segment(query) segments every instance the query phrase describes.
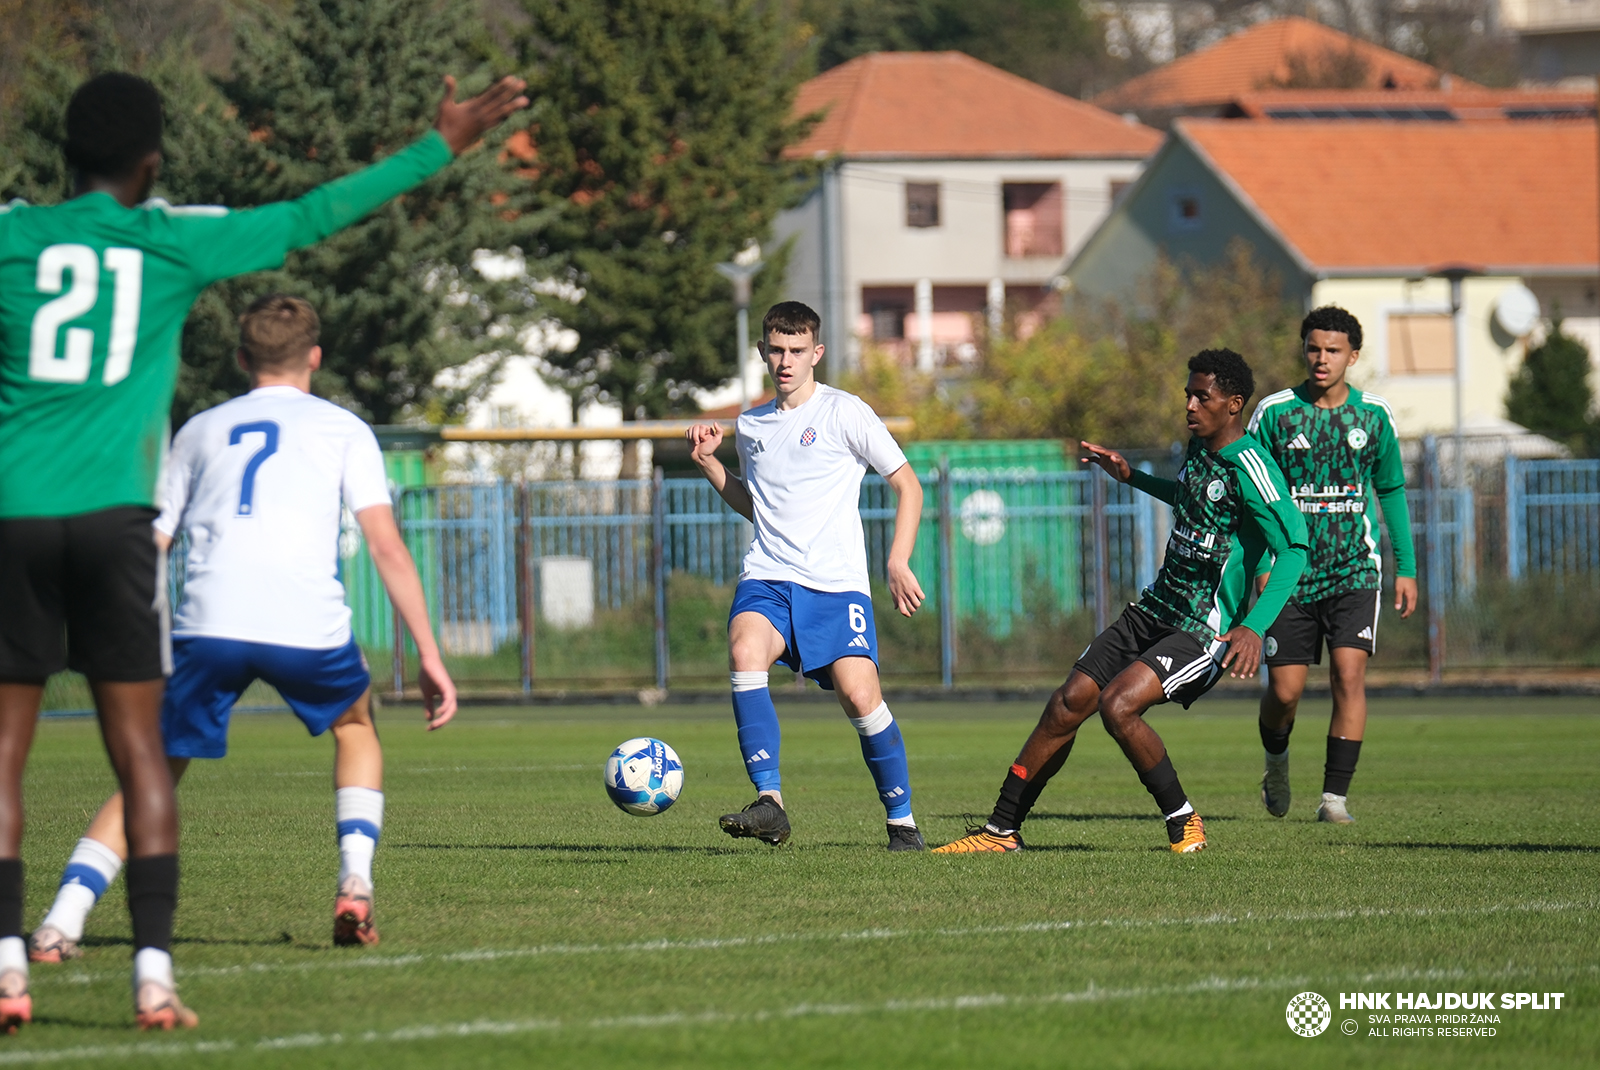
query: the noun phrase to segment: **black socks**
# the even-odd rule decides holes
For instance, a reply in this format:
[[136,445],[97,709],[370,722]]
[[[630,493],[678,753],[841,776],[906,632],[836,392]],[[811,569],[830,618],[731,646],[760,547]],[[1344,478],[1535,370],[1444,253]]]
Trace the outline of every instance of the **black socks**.
[[1182,809],[1187,803],[1187,797],[1180,784],[1169,757],[1165,753],[1159,763],[1148,771],[1139,771],[1139,778],[1151,795],[1164,816]]
[[1326,745],[1326,759],[1323,792],[1347,797],[1351,780],[1356,769],[1361,747],[1361,740],[1350,740],[1329,736]]
[[177,858],[176,854],[130,859],[127,864],[125,874],[127,896],[132,925],[135,951],[148,947],[164,951],[170,950],[179,879]]
[[1015,763],[1008,772],[988,824],[992,828],[1006,832],[1018,831],[1050,780],[1063,766],[1071,752],[1076,735],[1070,738],[1029,778],[1024,767]]
[[1267,754],[1278,755],[1285,753],[1289,743],[1289,738],[1294,726],[1294,720],[1289,721],[1282,729],[1270,729],[1258,720],[1258,727],[1262,743]]
[[23,937],[23,901],[24,893],[23,862],[18,858],[0,859],[0,937]]

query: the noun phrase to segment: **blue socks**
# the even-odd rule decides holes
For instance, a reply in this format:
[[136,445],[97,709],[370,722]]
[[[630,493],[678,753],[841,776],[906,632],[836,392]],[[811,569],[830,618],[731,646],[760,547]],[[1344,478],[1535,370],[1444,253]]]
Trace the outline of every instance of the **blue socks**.
[[764,671],[733,671],[730,675],[733,693],[732,700],[740,747],[748,775],[758,792],[781,792],[779,761],[781,734],[776,711],[768,687],[768,673]]
[[864,718],[849,718],[860,735],[862,752],[885,807],[889,824],[915,826],[911,808],[911,793],[906,753],[902,735],[886,704],[881,704]]

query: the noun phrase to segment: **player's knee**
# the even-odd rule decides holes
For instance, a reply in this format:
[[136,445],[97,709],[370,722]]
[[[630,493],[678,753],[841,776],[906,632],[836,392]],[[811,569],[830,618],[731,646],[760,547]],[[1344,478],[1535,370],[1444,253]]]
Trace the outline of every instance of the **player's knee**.
[[1119,690],[1109,689],[1100,696],[1100,710],[1103,723],[1108,733],[1119,742],[1125,738],[1133,722],[1137,720],[1143,711],[1138,702],[1130,696]]

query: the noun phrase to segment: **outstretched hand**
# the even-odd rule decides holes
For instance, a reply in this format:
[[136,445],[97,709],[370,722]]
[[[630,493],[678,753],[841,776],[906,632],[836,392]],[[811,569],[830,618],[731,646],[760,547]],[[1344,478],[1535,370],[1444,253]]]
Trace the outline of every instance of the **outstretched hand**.
[[1240,624],[1217,638],[1229,645],[1220,666],[1230,671],[1231,676],[1251,679],[1257,675],[1261,664],[1262,636]]
[[428,730],[432,731],[442,727],[452,719],[457,709],[457,695],[456,688],[437,653],[421,658],[419,674],[419,685],[428,721]]
[[524,80],[511,76],[504,77],[478,96],[458,103],[455,99],[456,82],[453,76],[446,75],[444,79],[446,92],[440,105],[435,125],[455,155],[459,155],[515,111],[529,106],[529,99],[521,93],[527,87]]
[[1097,464],[1119,482],[1126,483],[1131,477],[1131,467],[1121,454],[1086,441],[1080,441],[1080,446],[1089,455],[1080,457],[1080,462]]

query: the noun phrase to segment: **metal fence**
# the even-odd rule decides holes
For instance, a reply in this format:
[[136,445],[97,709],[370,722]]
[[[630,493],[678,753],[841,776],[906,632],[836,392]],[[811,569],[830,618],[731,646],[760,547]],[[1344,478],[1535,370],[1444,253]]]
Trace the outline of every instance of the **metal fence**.
[[[668,635],[668,576],[695,576],[722,587],[736,580],[752,529],[701,479],[665,479],[658,470],[652,480],[449,485],[402,489],[396,512],[422,577],[436,631],[449,655],[497,658],[506,684],[531,690],[541,679],[534,634],[551,620],[560,563],[577,564],[579,593],[598,612],[625,610],[649,615],[653,641],[640,636],[638,655],[663,690],[672,680]],[[1156,574],[1170,523],[1168,507],[1090,470],[1022,475],[951,474],[946,468],[923,478],[924,506],[912,562],[938,623],[938,676],[949,687],[958,674],[958,634],[982,633],[1001,640],[1044,617],[1081,617],[1102,629]],[[1442,469],[1434,443],[1426,440],[1413,467],[1409,500],[1426,614],[1426,662],[1436,677],[1448,659],[1485,658],[1482,637],[1496,626],[1493,609],[1476,596],[1482,579],[1590,590],[1600,585],[1600,461],[1505,459],[1458,474]],[[371,652],[388,652],[399,688],[406,641],[351,520],[341,541],[341,568],[357,640]],[[871,475],[863,484],[859,500],[872,576],[882,579],[894,529],[895,501],[886,481]],[[182,589],[182,545],[171,573],[175,600]]]

